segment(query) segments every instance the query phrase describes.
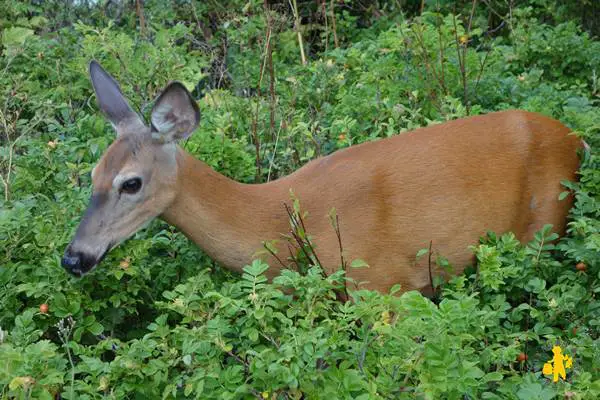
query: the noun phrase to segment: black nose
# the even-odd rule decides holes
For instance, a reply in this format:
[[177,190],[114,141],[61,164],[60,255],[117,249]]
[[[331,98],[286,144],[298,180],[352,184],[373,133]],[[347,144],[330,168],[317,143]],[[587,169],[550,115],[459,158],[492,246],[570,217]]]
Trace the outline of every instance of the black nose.
[[78,276],[82,276],[83,272],[81,267],[82,265],[82,259],[79,253],[72,253],[67,250],[64,255],[61,262],[62,266],[68,271],[74,275]]

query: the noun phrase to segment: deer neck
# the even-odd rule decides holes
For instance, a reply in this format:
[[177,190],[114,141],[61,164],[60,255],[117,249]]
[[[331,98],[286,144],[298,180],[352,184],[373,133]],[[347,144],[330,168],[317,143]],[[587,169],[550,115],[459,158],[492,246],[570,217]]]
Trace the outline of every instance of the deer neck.
[[[243,267],[251,262],[255,253],[263,249],[262,241],[276,239],[286,230],[287,220],[282,202],[286,200],[284,193],[275,182],[257,185],[249,185],[236,182],[214,171],[207,165],[178,148],[178,192],[172,204],[160,217],[167,222],[175,226],[207,253],[210,257],[231,269],[240,272]],[[276,273],[277,265],[271,265],[272,273]]]

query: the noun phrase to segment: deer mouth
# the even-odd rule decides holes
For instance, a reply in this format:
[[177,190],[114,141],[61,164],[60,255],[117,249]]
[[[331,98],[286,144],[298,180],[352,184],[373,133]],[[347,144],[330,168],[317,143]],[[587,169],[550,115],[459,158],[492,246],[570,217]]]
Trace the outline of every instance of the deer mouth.
[[98,265],[104,258],[112,246],[108,246],[101,255],[99,258],[79,251],[73,251],[69,245],[61,261],[62,266],[71,274],[77,277],[82,277]]

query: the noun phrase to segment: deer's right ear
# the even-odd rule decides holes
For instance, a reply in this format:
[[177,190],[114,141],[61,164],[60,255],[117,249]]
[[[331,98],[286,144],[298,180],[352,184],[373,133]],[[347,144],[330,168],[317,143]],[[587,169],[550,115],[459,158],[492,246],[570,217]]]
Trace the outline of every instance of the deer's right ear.
[[117,132],[117,136],[128,130],[126,125],[143,123],[138,114],[132,109],[123,95],[117,82],[94,59],[89,65],[89,72],[91,80],[98,102],[100,108],[110,121]]

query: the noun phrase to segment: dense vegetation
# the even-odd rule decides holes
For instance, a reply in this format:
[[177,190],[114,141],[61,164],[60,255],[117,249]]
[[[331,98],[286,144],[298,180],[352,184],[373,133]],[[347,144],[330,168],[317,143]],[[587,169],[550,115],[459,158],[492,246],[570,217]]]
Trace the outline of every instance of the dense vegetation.
[[[184,398],[343,399],[351,398],[588,399],[600,398],[600,108],[600,41],[596,41],[598,5],[595,1],[408,1],[333,0],[329,1],[127,1],[123,0],[22,2],[0,1],[0,244],[0,399]],[[135,107],[147,116],[155,95],[170,80],[181,80],[195,94],[203,111],[200,128],[184,145],[187,150],[222,173],[242,182],[264,182],[287,174],[312,159],[344,147],[455,118],[505,109],[520,108],[553,116],[569,126],[592,147],[583,157],[579,182],[565,182],[565,190],[576,194],[567,235],[559,239],[548,226],[530,243],[520,243],[510,234],[490,234],[472,247],[478,263],[439,287],[433,300],[414,292],[381,294],[358,289],[348,302],[337,302],[334,277],[322,278],[318,264],[284,272],[271,284],[262,276],[267,266],[255,261],[240,278],[222,269],[174,229],[159,220],[113,251],[97,270],[82,279],[71,278],[60,266],[60,259],[90,195],[90,171],[115,134],[97,108],[86,70],[89,60],[96,59],[119,80]],[[574,359],[566,379],[555,383],[541,370],[557,344]],[[443,255],[433,254],[433,261],[445,266]]]

